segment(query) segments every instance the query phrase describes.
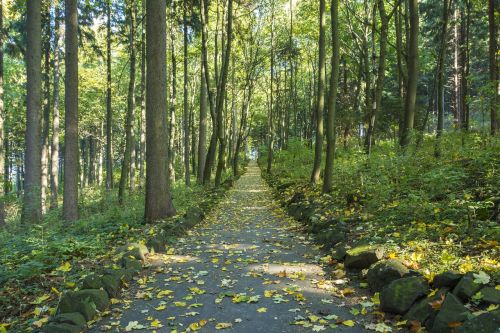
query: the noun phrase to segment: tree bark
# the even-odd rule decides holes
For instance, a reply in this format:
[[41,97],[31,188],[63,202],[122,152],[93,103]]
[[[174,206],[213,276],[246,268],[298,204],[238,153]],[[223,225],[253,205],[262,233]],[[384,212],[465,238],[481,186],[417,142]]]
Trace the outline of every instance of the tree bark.
[[405,118],[404,127],[400,143],[403,148],[405,148],[409,145],[411,138],[411,133],[414,127],[414,123],[416,100],[418,73],[418,43],[419,23],[418,4],[418,0],[409,0],[410,32],[408,47],[408,83],[406,100],[405,105]]
[[106,42],[106,54],[107,74],[106,89],[107,93],[106,102],[106,189],[109,190],[113,188],[113,165],[112,142],[112,92],[111,85],[112,81],[111,66],[111,0],[106,0],[106,13],[107,17],[106,28],[107,33]]
[[270,69],[270,96],[269,105],[268,128],[268,144],[267,161],[267,165],[266,172],[271,174],[272,168],[273,157],[274,141],[274,131],[273,127],[274,105],[273,93],[274,85],[274,49],[274,2],[272,3],[271,24],[271,32]]
[[53,112],[52,127],[51,150],[51,178],[50,176],[51,192],[50,207],[55,209],[58,205],[59,177],[59,139],[60,125],[59,102],[59,91],[60,87],[59,84],[60,78],[59,74],[60,62],[60,48],[62,41],[62,36],[60,26],[61,13],[60,12],[60,4],[57,2],[55,10],[54,37],[54,54],[53,77]]
[[66,223],[78,219],[78,133],[78,17],[77,0],[67,0],[65,11],[65,63],[66,67],[65,76],[65,124],[64,179],[63,214]]
[[136,55],[134,39],[135,33],[135,11],[133,7],[136,4],[131,0],[129,0],[127,4],[127,10],[129,25],[129,64],[129,81],[127,103],[127,111],[125,127],[126,140],[125,141],[125,149],[123,159],[118,195],[119,203],[123,205],[125,190],[127,185],[131,167],[131,154],[134,146],[133,137],[133,124],[135,104],[135,77]]
[[42,139],[41,162],[41,195],[42,213],[44,214],[47,209],[47,195],[49,191],[48,185],[49,185],[49,140],[50,118],[50,111],[51,107],[50,100],[51,91],[50,82],[50,69],[51,65],[50,60],[50,53],[51,49],[50,45],[51,31],[51,22],[50,5],[46,4],[47,8],[45,9],[43,22],[45,30],[45,34],[43,42],[44,60],[44,70],[43,79],[44,99],[42,123]]
[[140,100],[140,126],[139,130],[140,136],[140,143],[139,170],[139,186],[142,187],[144,177],[145,173],[145,159],[146,137],[146,130],[145,113],[146,109],[145,102],[145,93],[146,71],[146,31],[145,26],[147,18],[146,13],[146,1],[142,1],[142,6],[141,37],[141,63]]
[[330,87],[328,105],[328,110],[326,126],[327,145],[326,154],[326,159],[323,189],[323,193],[330,193],[332,189],[332,182],[336,135],[335,127],[336,105],[337,93],[339,77],[339,61],[340,57],[338,13],[338,0],[332,0],[331,3],[332,47],[333,52],[331,61],[332,68],[330,82]]
[[325,83],[326,79],[325,74],[325,28],[326,24],[325,11],[325,0],[320,0],[319,19],[319,58],[318,73],[319,77],[318,86],[318,99],[316,105],[316,132],[315,147],[314,162],[311,177],[311,182],[316,185],[319,182],[323,147],[323,128],[324,116],[323,116],[325,100]]
[[173,205],[168,184],[167,159],[167,147],[164,143],[167,141],[166,124],[166,11],[166,0],[146,0],[146,7],[148,19],[146,23],[146,53],[147,65],[146,84],[146,146],[146,160],[147,164],[146,175],[145,220],[151,222],[160,220],[175,214],[175,209]]
[[436,144],[434,153],[436,157],[439,157],[441,153],[440,141],[444,127],[444,74],[445,70],[444,65],[444,60],[446,48],[447,38],[447,27],[448,23],[449,9],[448,0],[443,0],[442,28],[441,35],[441,43],[439,52],[438,56],[437,71],[437,98],[438,118],[436,138]]
[[495,135],[498,130],[498,123],[497,110],[500,99],[499,96],[499,75],[498,71],[496,58],[497,46],[497,28],[495,21],[495,0],[488,0],[488,10],[489,32],[489,71],[491,88],[490,109],[490,131],[491,135]]
[[0,0],[0,227],[4,226],[6,217],[5,212],[5,204],[6,186],[5,175],[8,174],[8,169],[6,170],[6,154],[5,144],[4,121],[4,112],[5,114],[4,105],[4,56],[3,49],[4,45],[3,20],[3,0]]
[[201,71],[200,100],[200,107],[199,128],[198,151],[198,164],[197,177],[198,183],[203,184],[203,172],[205,167],[206,151],[206,142],[207,120],[207,89],[205,77],[205,67],[203,64],[203,54],[202,57]]
[[187,12],[187,0],[184,0],[183,5],[183,46],[184,56],[183,63],[184,71],[183,80],[184,78],[183,87],[183,129],[184,135],[183,139],[184,151],[184,173],[185,183],[188,187],[190,184],[190,137],[189,118],[188,95],[188,35]]
[[26,126],[25,143],[26,145],[25,158],[24,198],[21,218],[23,223],[38,223],[41,219],[42,215],[41,198],[40,192],[41,188],[41,110],[41,1],[35,0],[28,0],[27,5],[27,49],[26,56],[27,78],[27,101]]

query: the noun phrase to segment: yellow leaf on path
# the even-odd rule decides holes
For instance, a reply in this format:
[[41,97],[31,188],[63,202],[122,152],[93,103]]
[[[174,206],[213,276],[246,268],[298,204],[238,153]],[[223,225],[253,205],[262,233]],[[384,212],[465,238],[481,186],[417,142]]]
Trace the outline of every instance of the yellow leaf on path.
[[163,326],[159,320],[158,319],[154,319],[151,323],[150,326],[153,328],[159,328],[163,327]]
[[186,306],[186,302],[176,301],[178,302],[174,302],[174,305],[177,307],[184,307]]
[[219,330],[230,328],[233,326],[232,323],[217,323],[215,327],[218,331]]
[[50,317],[45,317],[43,318],[38,320],[34,322],[33,323],[32,325],[38,328],[42,327],[44,324],[48,322],[49,318]]
[[163,305],[159,305],[158,307],[155,307],[155,310],[159,311],[164,310],[166,309],[166,305],[165,304],[161,304]]
[[388,257],[391,259],[393,259],[397,258],[397,254],[394,252],[390,253],[389,253]]
[[260,308],[259,309],[258,307],[257,312],[262,313],[263,313],[267,312],[267,308],[263,307]]
[[175,249],[173,248],[169,248],[166,254],[169,255],[173,255],[175,251]]
[[346,326],[353,327],[355,325],[354,321],[350,320],[347,320],[341,323]]

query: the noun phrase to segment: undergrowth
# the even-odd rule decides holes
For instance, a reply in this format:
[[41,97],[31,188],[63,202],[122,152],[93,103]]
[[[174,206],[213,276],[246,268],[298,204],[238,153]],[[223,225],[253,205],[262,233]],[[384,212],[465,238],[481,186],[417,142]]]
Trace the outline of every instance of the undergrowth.
[[[500,229],[499,225],[500,179],[498,172],[500,166],[498,138],[472,133],[464,138],[462,134],[450,133],[443,137],[441,158],[434,157],[434,143],[431,137],[426,138],[418,151],[414,147],[403,154],[392,140],[377,143],[369,157],[360,146],[355,145],[346,149],[338,148],[336,152],[333,181],[334,186],[331,195],[321,195],[321,185],[313,186],[309,182],[313,161],[313,150],[302,142],[294,141],[289,144],[289,149],[276,152],[271,175],[266,175],[271,184],[286,188],[284,202],[297,193],[304,193],[309,200],[322,207],[314,217],[318,221],[334,219],[346,222],[351,231],[350,242],[368,241],[386,244],[392,251],[389,256],[405,259],[415,268],[431,274],[448,269],[464,271],[479,269],[499,272],[498,256]],[[259,162],[265,167],[267,154],[263,148]]]

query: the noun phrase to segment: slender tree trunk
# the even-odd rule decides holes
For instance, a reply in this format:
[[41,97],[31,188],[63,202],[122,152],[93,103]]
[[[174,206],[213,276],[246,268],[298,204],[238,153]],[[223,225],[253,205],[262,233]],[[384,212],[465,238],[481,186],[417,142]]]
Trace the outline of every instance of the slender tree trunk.
[[199,129],[198,152],[198,166],[197,177],[198,183],[203,184],[203,172],[205,167],[206,151],[206,142],[207,120],[207,89],[205,77],[205,67],[203,64],[203,55],[200,73],[201,71],[200,100],[200,106]]
[[[177,91],[176,87],[177,83],[177,60],[175,52],[175,33],[174,29],[170,29],[171,53],[171,64],[172,68],[171,73],[171,78],[170,113],[168,131],[167,135],[168,139],[168,151],[167,153],[168,159],[169,180],[172,184],[175,183],[176,176],[175,171],[175,152],[174,148],[176,131],[176,121],[175,112],[177,104]],[[175,11],[172,7],[172,16]],[[172,2],[172,6],[174,6],[175,2]]]
[[64,190],[63,211],[64,221],[69,222],[78,219],[78,116],[78,17],[77,0],[67,0],[65,11],[65,65],[66,69],[65,74],[65,128],[64,161]]
[[112,80],[111,71],[111,0],[106,0],[106,13],[107,17],[106,28],[107,33],[106,42],[107,49],[106,52],[107,74],[107,84],[106,111],[106,189],[109,190],[113,188],[113,164],[112,141],[112,95],[111,84]]
[[184,150],[184,173],[185,183],[188,187],[190,184],[190,139],[189,122],[188,91],[188,35],[187,12],[187,4],[186,0],[184,0],[183,5],[183,33],[184,41],[183,45],[184,55],[183,64],[184,68],[183,97],[183,128],[184,136],[183,140]]
[[419,23],[418,4],[418,0],[409,0],[410,32],[408,50],[408,84],[405,108],[405,118],[403,134],[400,143],[403,148],[405,148],[409,145],[411,138],[411,133],[414,127],[414,122],[416,102],[417,85],[418,75],[418,43]]
[[59,103],[59,83],[60,79],[59,75],[60,57],[60,48],[62,40],[62,35],[60,29],[60,21],[61,17],[60,8],[60,4],[56,3],[55,13],[54,46],[53,84],[53,110],[52,129],[51,152],[51,175],[50,179],[51,185],[51,194],[50,207],[55,209],[58,205],[59,177],[59,136],[60,126]]
[[40,140],[41,136],[41,1],[29,0],[27,3],[27,49],[26,56],[27,78],[27,102],[26,124],[25,145],[26,143],[25,158],[24,199],[23,203],[22,216],[21,216],[23,223],[38,223],[42,216],[41,197],[40,193],[41,187],[41,144]]
[[332,65],[332,69],[330,81],[330,87],[328,105],[328,110],[326,126],[327,145],[326,154],[325,175],[324,173],[323,193],[329,193],[332,189],[332,182],[335,147],[336,135],[335,127],[336,105],[337,93],[339,77],[339,61],[340,57],[338,13],[338,0],[332,0],[331,2],[332,48],[333,52],[331,61]]
[[499,124],[497,111],[498,105],[500,101],[499,94],[499,75],[497,65],[496,55],[497,51],[497,31],[498,27],[495,22],[495,0],[489,0],[488,3],[489,36],[489,69],[491,89],[490,110],[490,131],[491,135],[495,135],[497,133]]
[[133,7],[135,4],[133,0],[129,0],[127,4],[128,6],[127,10],[129,25],[129,54],[130,58],[128,95],[127,100],[127,111],[125,129],[126,138],[125,143],[125,148],[123,160],[118,195],[119,203],[123,205],[124,199],[124,193],[127,186],[129,173],[131,168],[131,155],[134,144],[133,141],[133,124],[135,104],[135,77],[136,55],[134,39],[135,33],[135,11]]
[[142,1],[142,10],[141,33],[141,67],[140,96],[140,126],[139,130],[140,134],[140,146],[139,167],[139,171],[140,187],[142,187],[144,177],[145,173],[145,159],[146,137],[146,123],[145,119],[146,115],[145,96],[146,68],[146,31],[145,26],[147,18],[146,13],[146,1]]
[[320,0],[319,25],[320,25],[319,32],[319,60],[318,71],[319,75],[318,90],[318,99],[316,105],[316,132],[315,147],[314,162],[311,177],[311,183],[316,184],[319,182],[323,147],[323,128],[324,116],[323,116],[325,100],[325,83],[326,79],[325,74],[325,29],[326,25],[325,10],[325,0]]
[[4,226],[6,217],[5,212],[5,199],[7,183],[5,179],[9,172],[6,161],[6,143],[4,129],[4,84],[3,80],[4,76],[4,56],[3,49],[4,45],[3,20],[3,0],[0,0],[0,227]]
[[220,77],[220,81],[217,93],[216,113],[217,115],[217,135],[219,143],[219,158],[216,173],[215,184],[216,188],[220,185],[222,177],[222,173],[224,166],[224,159],[226,139],[225,136],[223,122],[223,108],[226,97],[226,89],[229,67],[229,63],[231,55],[232,37],[233,15],[233,0],[228,0],[227,15],[227,44],[224,49],[224,53],[222,63],[222,71]]
[[444,75],[445,71],[444,64],[444,60],[446,48],[447,36],[447,27],[448,23],[449,9],[448,0],[443,0],[442,28],[441,37],[441,44],[439,53],[438,57],[437,72],[437,97],[438,119],[435,152],[435,156],[438,157],[441,155],[441,147],[440,143],[442,134],[444,127]]
[[375,86],[375,94],[374,102],[372,106],[369,118],[368,129],[365,144],[365,149],[367,154],[371,154],[373,142],[373,136],[375,128],[376,117],[378,114],[381,106],[382,94],[384,85],[387,45],[389,22],[390,18],[387,14],[385,8],[384,0],[379,0],[378,5],[381,22],[380,32],[379,53],[378,71]]
[[50,100],[51,91],[50,82],[50,69],[51,65],[50,60],[50,53],[51,49],[50,45],[51,27],[51,22],[50,5],[48,5],[46,10],[43,14],[44,17],[43,22],[45,30],[45,35],[43,40],[44,62],[44,73],[43,75],[44,93],[42,125],[42,139],[41,162],[41,194],[42,214],[46,213],[47,205],[47,194],[49,190],[48,185],[48,178],[49,174],[48,170],[49,166],[49,140],[50,118],[50,107],[51,109]]
[[270,97],[269,106],[268,129],[268,144],[267,165],[266,169],[267,173],[271,173],[272,169],[273,156],[274,142],[274,130],[273,126],[274,106],[273,92],[274,86],[274,2],[272,3],[271,24],[271,36],[270,69]]
[[146,86],[146,146],[146,161],[147,165],[146,176],[145,221],[152,222],[160,220],[175,214],[175,209],[173,205],[168,184],[167,159],[167,151],[166,113],[166,92],[167,88],[166,65],[166,0],[146,0],[147,17],[146,28],[146,57],[147,61]]

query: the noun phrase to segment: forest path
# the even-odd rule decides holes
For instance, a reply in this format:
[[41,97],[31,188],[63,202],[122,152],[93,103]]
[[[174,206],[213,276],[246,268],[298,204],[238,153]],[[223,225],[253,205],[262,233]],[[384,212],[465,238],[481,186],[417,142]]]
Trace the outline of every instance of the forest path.
[[[366,331],[350,312],[351,306],[361,303],[361,297],[352,295],[342,298],[332,296],[333,289],[343,289],[346,285],[336,286],[323,266],[317,263],[322,254],[302,235],[293,230],[295,225],[273,199],[269,188],[260,175],[260,168],[252,161],[246,172],[229,192],[225,200],[199,225],[177,243],[174,254],[160,256],[162,261],[156,268],[152,268],[149,275],[139,281],[139,286],[130,289],[121,304],[115,305],[110,317],[96,325],[91,331],[96,332],[103,330],[126,331],[126,327],[139,331],[176,332],[194,331],[207,332],[218,332],[222,331],[251,333],[304,332],[330,331],[341,332],[362,332]],[[300,325],[291,325],[298,320]]]

